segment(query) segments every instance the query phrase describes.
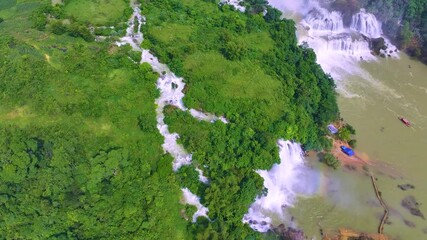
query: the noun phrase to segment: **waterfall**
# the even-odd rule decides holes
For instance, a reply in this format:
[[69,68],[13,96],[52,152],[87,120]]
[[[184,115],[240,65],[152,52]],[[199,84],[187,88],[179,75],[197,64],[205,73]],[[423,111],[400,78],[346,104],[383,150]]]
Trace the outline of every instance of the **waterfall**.
[[352,16],[351,30],[352,29],[362,34],[371,38],[376,38],[381,37],[382,33],[382,28],[381,30],[382,25],[376,18],[374,15],[366,12],[365,9],[362,9],[357,13]]
[[243,222],[249,224],[253,229],[261,232],[265,232],[269,230],[272,223],[272,218],[267,216],[277,215],[280,221],[290,222],[289,218],[285,213],[286,209],[293,206],[298,196],[309,196],[318,192],[320,184],[320,173],[317,171],[306,166],[304,161],[303,152],[299,144],[289,141],[279,140],[278,144],[280,152],[280,164],[276,164],[269,170],[258,170],[257,172],[264,180],[264,188],[268,191],[266,195],[257,198],[243,218]]
[[308,30],[307,32],[308,36],[302,39],[305,41],[317,52],[327,53],[326,51],[335,55],[354,56],[357,60],[361,57],[366,60],[370,59],[374,59],[371,53],[369,41],[367,37],[372,38],[376,38],[381,36],[381,23],[377,21],[374,15],[367,13],[363,9],[358,13],[353,16],[353,20],[350,28],[345,28],[343,23],[342,14],[335,11],[330,12],[327,9],[317,6],[309,11],[302,21],[303,26]]
[[183,194],[183,202],[186,204],[192,205],[196,207],[197,209],[197,211],[193,214],[192,218],[192,222],[194,223],[196,222],[198,217],[205,217],[209,219],[208,215],[209,209],[204,206],[200,203],[200,198],[196,195],[192,193],[191,192],[188,188],[182,188],[181,190]]
[[[286,16],[290,16],[296,20],[298,32],[298,39],[300,43],[304,43],[314,50],[317,57],[317,61],[325,72],[329,74],[336,80],[337,90],[343,97],[361,97],[350,89],[350,84],[347,82],[348,76],[356,75],[361,77],[362,81],[354,83],[363,87],[368,86],[376,88],[385,94],[390,94],[391,90],[372,77],[369,73],[360,66],[359,62],[377,61],[378,56],[373,55],[370,45],[371,39],[376,38],[383,37],[388,50],[380,52],[383,57],[388,57],[399,58],[397,48],[391,44],[389,40],[382,35],[381,24],[374,15],[362,9],[352,16],[352,23],[348,26],[344,26],[342,13],[335,11],[330,11],[323,7],[320,0],[303,0],[299,1],[287,0],[269,0],[269,4],[283,11]],[[324,1],[322,3],[328,3]]]
[[341,13],[335,11],[331,12],[330,12],[325,9],[314,9],[309,12],[309,13],[305,19],[306,23],[310,26],[312,30],[316,31],[339,32],[343,31],[344,30],[344,26],[342,18]]

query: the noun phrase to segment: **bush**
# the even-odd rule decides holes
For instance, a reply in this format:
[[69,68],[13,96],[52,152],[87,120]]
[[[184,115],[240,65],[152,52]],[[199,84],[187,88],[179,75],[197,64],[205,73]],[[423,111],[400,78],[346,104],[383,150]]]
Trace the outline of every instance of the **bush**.
[[340,140],[344,141],[348,142],[350,140],[351,134],[351,133],[347,127],[344,127],[340,129],[337,135],[339,139],[342,139]]
[[349,124],[347,124],[346,123],[345,128],[347,128],[352,135],[356,134],[356,132],[354,128],[352,128],[354,127]]
[[353,139],[352,139],[348,142],[350,146],[350,147],[355,148],[357,145],[357,140]]
[[89,29],[85,26],[77,23],[72,23],[74,24],[71,24],[68,30],[68,34],[73,37],[80,37],[84,39],[85,41],[89,42],[94,41],[94,36],[90,33]]
[[330,153],[326,153],[324,157],[323,158],[323,162],[324,162],[329,166],[335,169],[337,169],[341,164],[341,162]]
[[41,31],[45,30],[46,26],[46,25],[48,22],[46,17],[44,13],[40,11],[37,11],[39,12],[35,12],[32,16],[31,19],[33,23],[33,25],[37,30]]
[[326,151],[330,151],[332,149],[333,143],[332,145],[332,140],[328,138],[324,137],[321,137],[319,140],[320,144],[322,149]]
[[61,20],[55,20],[57,21],[52,21],[50,24],[50,28],[51,32],[57,35],[60,35],[64,34],[67,30],[67,29],[63,24]]
[[223,49],[223,53],[226,58],[230,60],[240,60],[247,54],[248,50],[243,44],[234,42],[235,41],[229,41],[231,42],[227,42],[225,48]]

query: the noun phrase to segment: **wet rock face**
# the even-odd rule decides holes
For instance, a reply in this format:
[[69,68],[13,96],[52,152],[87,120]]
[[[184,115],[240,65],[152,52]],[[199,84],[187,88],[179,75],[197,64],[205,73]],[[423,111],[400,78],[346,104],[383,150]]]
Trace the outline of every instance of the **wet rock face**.
[[405,219],[404,220],[405,225],[411,228],[415,228],[416,227],[415,223]]
[[370,47],[373,52],[377,55],[380,55],[381,50],[386,50],[387,48],[384,38],[380,37],[381,38],[371,38],[370,41]]
[[403,207],[409,211],[412,215],[420,217],[423,219],[425,219],[424,215],[423,214],[420,210],[419,207],[420,203],[417,202],[414,196],[408,196],[404,198],[401,203],[402,207]]
[[303,232],[300,230],[288,227],[287,228],[284,224],[280,224],[280,225],[274,228],[273,229],[274,232],[280,236],[280,239],[287,240],[305,240],[305,236]]
[[411,189],[415,189],[414,185],[410,184],[404,184],[400,185],[397,185],[398,188],[404,191]]

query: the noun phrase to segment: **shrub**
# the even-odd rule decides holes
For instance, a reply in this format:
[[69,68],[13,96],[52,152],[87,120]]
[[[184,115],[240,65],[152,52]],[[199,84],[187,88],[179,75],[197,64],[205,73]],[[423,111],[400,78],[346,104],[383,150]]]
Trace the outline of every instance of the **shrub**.
[[51,32],[57,35],[60,35],[64,34],[67,30],[67,29],[63,24],[61,20],[55,20],[57,21],[52,21],[50,24],[50,28]]
[[323,162],[324,162],[329,166],[335,169],[337,169],[341,164],[341,163],[337,158],[336,160],[335,156],[330,153],[326,153],[324,157],[323,158]]
[[77,23],[72,23],[74,24],[71,24],[68,30],[68,34],[73,37],[80,37],[84,39],[85,41],[89,42],[94,41],[94,36],[90,33],[89,29],[85,26]]
[[348,142],[350,140],[351,134],[351,133],[347,127],[344,127],[340,129],[338,133],[338,138],[344,141]]
[[355,148],[357,145],[357,140],[356,139],[352,139],[348,142],[350,146],[350,147]]

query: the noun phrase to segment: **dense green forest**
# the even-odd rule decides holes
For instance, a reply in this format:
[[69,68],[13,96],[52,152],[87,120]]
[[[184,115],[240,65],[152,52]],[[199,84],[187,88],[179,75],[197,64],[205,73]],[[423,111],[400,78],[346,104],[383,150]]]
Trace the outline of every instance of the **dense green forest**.
[[[155,86],[157,75],[151,72],[150,66],[134,64],[128,57],[131,48],[118,48],[111,42],[95,43],[63,34],[56,35],[33,28],[34,24],[29,17],[49,5],[41,5],[42,1],[9,1],[10,5],[5,5],[3,0],[0,6],[0,16],[5,19],[0,25],[0,135],[0,235],[2,239],[126,239],[140,237],[147,239],[165,239],[173,235],[178,239],[187,239],[186,223],[179,214],[183,207],[179,202],[181,193],[177,179],[171,168],[171,157],[163,154],[161,146],[163,140],[156,128],[154,99],[158,96]],[[124,9],[116,9],[121,16]],[[82,27],[90,23],[78,22]]]
[[278,159],[276,142],[278,138],[293,139],[304,144],[307,149],[320,149],[329,142],[323,137],[325,124],[338,117],[333,80],[320,69],[312,50],[297,45],[294,22],[290,20],[280,20],[276,10],[269,8],[266,16],[262,14],[264,5],[259,7],[247,2],[249,11],[245,13],[238,13],[229,5],[218,6],[210,1],[151,0],[142,2],[142,11],[148,20],[143,29],[145,38],[144,47],[150,49],[176,73],[184,77],[186,84],[184,102],[189,107],[225,116],[229,120],[230,124],[200,122],[186,113],[171,107],[166,110],[166,120],[172,131],[179,132],[181,141],[187,150],[193,153],[193,163],[202,169],[211,182],[207,186],[197,181],[197,174],[191,166],[181,169],[179,174],[184,186],[190,188],[193,192],[202,197],[202,203],[209,208],[209,216],[213,221],[202,220],[195,227],[201,239],[212,237],[222,239],[233,239],[243,237],[250,233],[242,223],[242,217],[262,185],[262,181],[252,169],[269,169]]
[[386,35],[393,39],[396,44],[402,49],[406,50],[410,55],[419,58],[427,64],[427,0],[362,0],[358,1],[350,0],[335,0],[333,3],[333,7],[337,8],[350,15],[362,7],[374,14],[383,22],[383,30]]
[[[0,98],[0,235],[7,239],[227,239],[260,238],[258,234],[242,223],[242,218],[257,195],[262,192],[262,180],[253,169],[266,169],[279,160],[276,143],[278,137],[302,142],[307,149],[320,149],[329,144],[324,136],[326,123],[338,117],[333,80],[322,71],[312,50],[297,45],[294,23],[288,20],[280,20],[276,10],[269,8],[265,16],[257,10],[241,13],[226,5],[220,6],[217,1],[197,0],[140,0],[141,8],[148,21],[143,28],[145,36],[143,47],[151,50],[178,75],[184,77],[186,84],[184,103],[189,107],[226,116],[229,124],[200,122],[187,113],[171,107],[165,108],[166,120],[172,130],[181,134],[180,141],[193,156],[193,165],[181,168],[177,174],[172,171],[172,158],[162,151],[163,140],[156,127],[155,98],[159,96],[155,83],[158,77],[147,64],[140,65],[131,60],[139,57],[127,46],[118,48],[114,42],[123,33],[132,10],[126,0],[85,1],[81,0],[53,1],[62,5],[53,6],[51,1],[33,0],[7,0],[0,3]],[[209,208],[209,219],[200,219],[194,224],[186,220],[193,210],[180,203],[181,187],[186,187],[201,197],[202,204]],[[210,180],[209,184],[199,183],[194,166],[201,168]],[[94,41],[96,35],[109,36],[103,41]]]

